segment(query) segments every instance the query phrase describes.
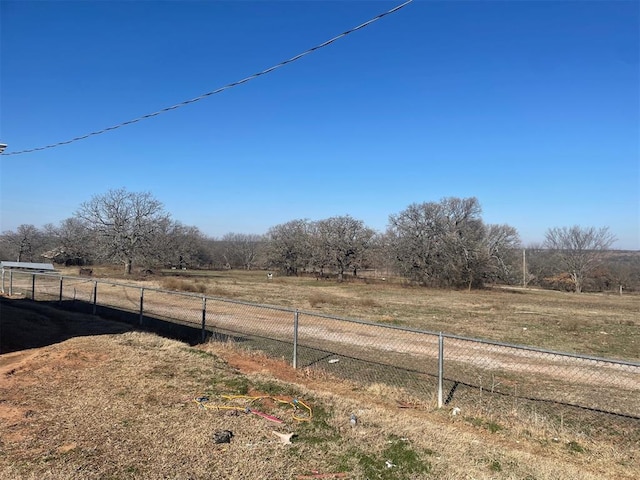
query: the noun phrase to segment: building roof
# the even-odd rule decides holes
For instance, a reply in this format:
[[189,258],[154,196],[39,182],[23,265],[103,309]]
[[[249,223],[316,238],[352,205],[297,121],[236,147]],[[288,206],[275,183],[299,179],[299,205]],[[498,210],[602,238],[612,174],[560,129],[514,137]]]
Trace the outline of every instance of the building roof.
[[38,270],[55,271],[53,264],[49,263],[41,263],[19,262],[14,262],[2,261],[0,264],[0,268],[5,269],[5,268],[10,269]]

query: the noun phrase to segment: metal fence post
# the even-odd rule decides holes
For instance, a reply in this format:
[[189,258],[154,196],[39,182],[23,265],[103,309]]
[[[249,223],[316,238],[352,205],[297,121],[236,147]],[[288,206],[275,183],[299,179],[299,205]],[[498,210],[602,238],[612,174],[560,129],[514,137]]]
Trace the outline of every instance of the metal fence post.
[[202,298],[202,323],[201,338],[201,342],[204,343],[206,338],[206,332],[205,328],[206,324],[206,298],[204,295]]
[[444,341],[442,333],[440,331],[438,341],[438,403],[438,408],[442,408],[443,404],[443,384],[444,362]]
[[294,313],[294,321],[293,344],[293,368],[297,370],[297,361],[298,333],[299,311],[296,309]]
[[1,273],[2,282],[1,289],[3,295],[5,292],[5,270],[3,267]]
[[96,315],[97,309],[97,288],[98,282],[94,280],[93,302],[93,309],[92,311],[93,315]]
[[59,305],[63,304],[62,303],[63,293],[63,278],[64,277],[60,276],[59,289]]
[[35,279],[36,275],[34,274],[32,274],[32,281],[31,298],[34,302],[35,300]]
[[12,268],[9,272],[9,296],[12,296],[13,294],[13,270]]
[[143,322],[144,302],[144,288],[141,288],[140,291],[139,313],[139,325],[142,326]]

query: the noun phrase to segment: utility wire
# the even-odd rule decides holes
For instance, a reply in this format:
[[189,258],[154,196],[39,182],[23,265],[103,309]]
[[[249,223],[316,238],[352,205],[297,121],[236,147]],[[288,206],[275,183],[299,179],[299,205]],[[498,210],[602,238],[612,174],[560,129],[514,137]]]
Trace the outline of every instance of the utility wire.
[[248,82],[254,79],[272,72],[277,69],[294,62],[314,52],[323,48],[352,33],[362,29],[383,18],[384,17],[396,12],[412,2],[414,0],[407,0],[407,1],[363,23],[305,51],[273,66],[243,79],[228,84],[215,90],[210,91],[196,97],[145,115],[138,117],[128,121],[67,140],[45,146],[14,152],[5,153],[4,156],[24,154],[52,148],[72,143],[105,133],[113,130],[145,120],[199,101],[203,99]]

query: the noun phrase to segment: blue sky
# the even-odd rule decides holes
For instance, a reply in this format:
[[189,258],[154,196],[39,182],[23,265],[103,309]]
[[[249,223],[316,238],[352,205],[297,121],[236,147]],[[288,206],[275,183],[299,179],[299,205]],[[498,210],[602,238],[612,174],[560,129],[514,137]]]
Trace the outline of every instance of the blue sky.
[[0,231],[14,230],[21,224],[58,224],[94,195],[122,187],[135,192],[151,192],[177,220],[218,238],[226,233],[264,233],[272,226],[296,219],[316,220],[348,214],[380,232],[386,229],[389,216],[413,204],[455,197],[478,197],[486,223],[509,224],[518,230],[524,244],[541,243],[548,228],[574,225],[606,227],[619,239],[614,248],[640,250],[640,4],[635,1],[416,1],[377,22],[272,73],[187,106],[89,139],[42,151],[17,155],[7,154],[64,141],[159,110],[252,75],[319,44],[403,2],[378,1],[181,1],[1,1],[0,141],[9,145],[0,159]]

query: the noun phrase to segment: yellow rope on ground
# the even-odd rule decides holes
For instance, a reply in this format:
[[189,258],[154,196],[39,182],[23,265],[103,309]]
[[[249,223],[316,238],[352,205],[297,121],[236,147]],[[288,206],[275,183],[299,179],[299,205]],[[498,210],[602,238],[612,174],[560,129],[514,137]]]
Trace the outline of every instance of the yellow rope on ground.
[[[276,397],[268,396],[229,395],[220,395],[220,398],[231,402],[240,400],[244,401],[245,405],[232,405],[213,403],[206,396],[195,398],[194,402],[202,408],[220,410],[233,410],[245,412],[249,412],[251,404],[258,401],[267,399],[281,404],[285,404],[292,407],[292,418],[297,421],[301,422],[306,421],[310,421],[313,417],[313,412],[311,407],[304,402],[296,398],[289,400],[283,400]],[[306,410],[306,414],[300,415],[298,412]]]

